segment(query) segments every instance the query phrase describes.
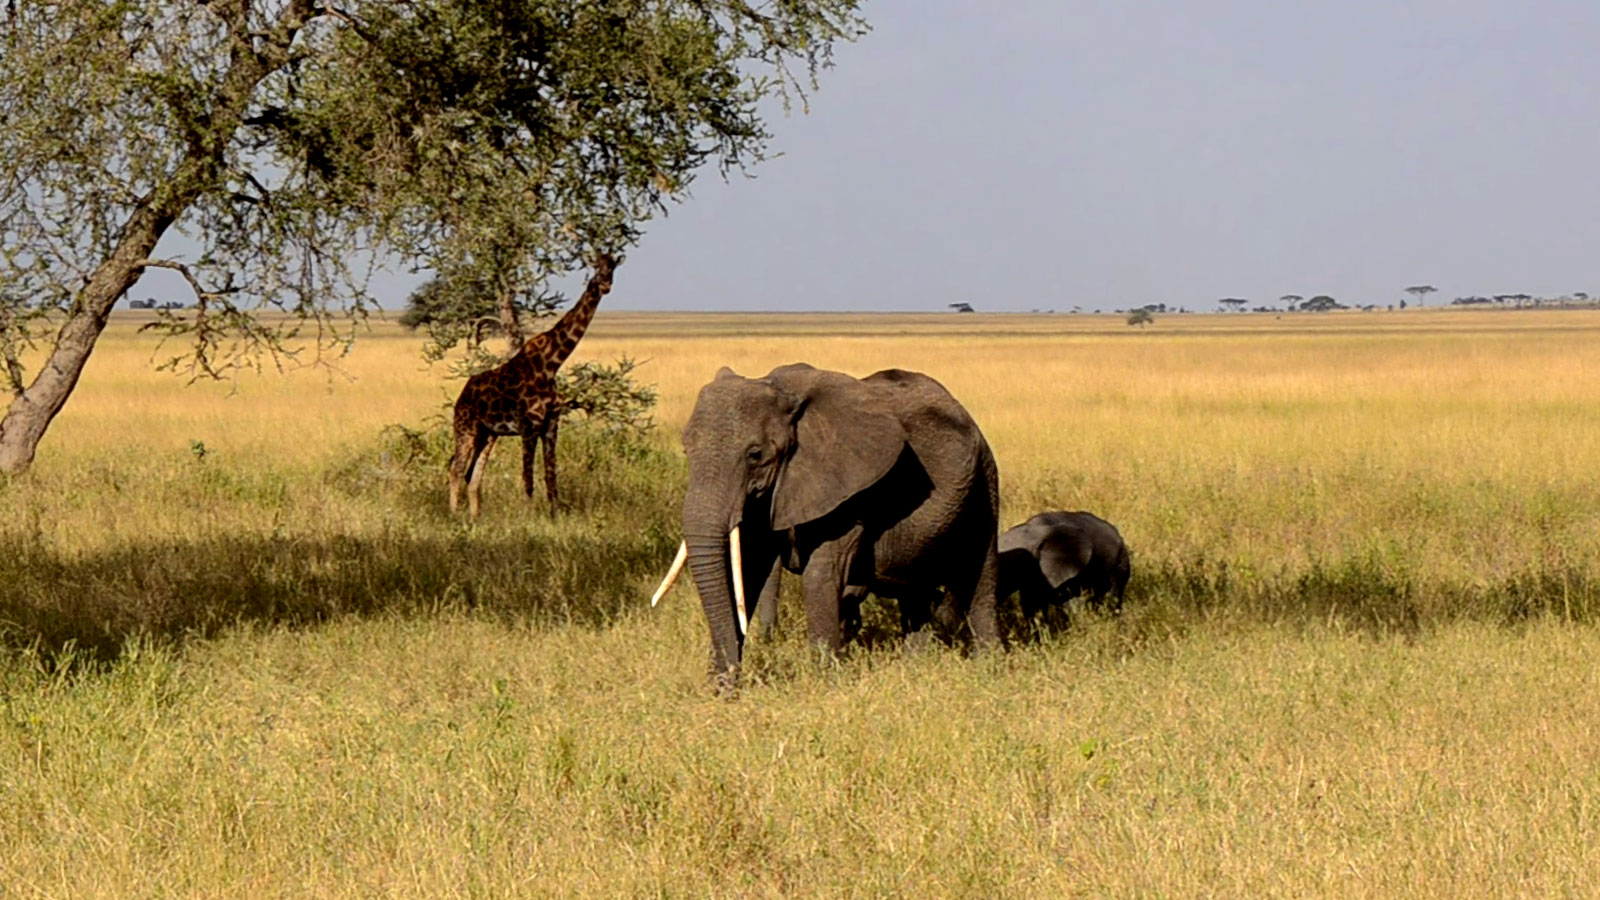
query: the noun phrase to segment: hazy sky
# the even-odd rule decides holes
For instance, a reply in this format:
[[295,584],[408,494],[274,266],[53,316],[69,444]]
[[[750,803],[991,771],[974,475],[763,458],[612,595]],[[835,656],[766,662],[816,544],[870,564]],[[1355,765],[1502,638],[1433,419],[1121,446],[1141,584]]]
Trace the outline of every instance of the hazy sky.
[[[872,33],[841,50],[810,111],[771,121],[780,157],[730,185],[707,173],[688,202],[654,223],[618,273],[609,309],[936,310],[961,300],[987,311],[1130,307],[1156,301],[1210,311],[1228,295],[1275,303],[1279,295],[1328,293],[1349,304],[1396,302],[1409,284],[1436,284],[1435,305],[1464,294],[1600,292],[1600,3],[1595,0],[1180,0],[867,0]],[[390,278],[375,284],[385,305],[400,305],[413,280]]]
[[1434,283],[1436,304],[1462,294],[1600,292],[1600,9],[1595,0],[1007,0],[868,0],[872,34],[842,51],[807,114],[773,121],[781,158],[762,167],[754,181],[702,180],[689,202],[655,224],[618,274],[611,309],[919,310],[965,299],[984,310],[1110,308],[1161,302],[1213,309],[1217,298],[1329,293],[1347,302],[1394,302],[1407,284]]

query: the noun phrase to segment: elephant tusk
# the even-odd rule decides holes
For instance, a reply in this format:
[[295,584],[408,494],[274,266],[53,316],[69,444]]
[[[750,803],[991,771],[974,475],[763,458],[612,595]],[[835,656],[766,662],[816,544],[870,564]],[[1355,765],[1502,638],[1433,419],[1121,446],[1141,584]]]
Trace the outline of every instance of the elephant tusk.
[[742,561],[739,527],[735,526],[729,534],[729,548],[733,579],[733,587],[740,631],[741,635],[746,634],[748,625],[743,582]]
[[651,598],[651,606],[655,607],[659,601],[671,588],[681,573],[687,558],[687,547],[686,542],[681,542],[674,560],[670,567],[668,572],[663,581]]

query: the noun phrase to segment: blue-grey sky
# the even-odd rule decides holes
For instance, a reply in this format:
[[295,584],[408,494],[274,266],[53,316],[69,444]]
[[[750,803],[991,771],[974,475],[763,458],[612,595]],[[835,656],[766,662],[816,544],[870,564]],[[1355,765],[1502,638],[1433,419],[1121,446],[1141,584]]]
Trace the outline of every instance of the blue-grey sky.
[[786,155],[759,168],[755,180],[702,179],[689,202],[655,224],[619,273],[609,307],[630,309],[923,310],[964,299],[984,310],[1111,308],[1160,302],[1212,309],[1220,296],[1275,302],[1281,294],[1329,293],[1349,303],[1395,302],[1412,283],[1436,284],[1435,304],[1463,294],[1600,292],[1600,4],[1590,0],[1205,0],[1008,0],[868,0],[872,33],[841,51],[806,114],[774,119],[775,147]]
[[[729,184],[707,171],[687,202],[653,223],[619,272],[607,309],[700,310],[936,310],[963,300],[985,311],[1111,309],[1158,302],[1210,311],[1222,296],[1274,304],[1282,294],[1330,294],[1349,304],[1397,302],[1408,284],[1437,285],[1431,305],[1467,294],[1600,292],[1600,3],[1595,0],[975,0],[867,0],[872,32],[840,51],[806,114],[774,115],[774,149],[784,154]],[[382,277],[373,285],[385,306],[400,306],[416,278]]]

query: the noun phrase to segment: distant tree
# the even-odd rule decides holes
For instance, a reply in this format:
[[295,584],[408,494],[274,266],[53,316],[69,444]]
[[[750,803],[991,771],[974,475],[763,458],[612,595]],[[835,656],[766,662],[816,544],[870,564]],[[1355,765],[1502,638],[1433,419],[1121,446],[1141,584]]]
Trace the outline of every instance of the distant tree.
[[1217,301],[1223,308],[1238,311],[1243,309],[1249,300],[1238,298],[1224,298]]
[[1571,295],[1576,299],[1580,301],[1586,301],[1589,299],[1589,295],[1585,292],[1581,291],[1576,291]]
[[1340,303],[1332,297],[1327,295],[1317,295],[1304,302],[1300,308],[1305,311],[1322,312],[1334,310],[1347,309],[1348,307]]
[[1146,326],[1154,321],[1154,317],[1148,308],[1139,308],[1132,311],[1127,317],[1126,321],[1129,326]]
[[975,313],[975,310],[970,303],[964,302],[957,302],[948,304],[950,308],[954,309],[959,313]]
[[1304,298],[1302,296],[1294,294],[1287,294],[1280,297],[1280,301],[1286,305],[1287,310],[1292,312],[1297,310],[1298,304],[1300,304]]
[[1434,286],[1428,285],[1414,285],[1403,289],[1417,298],[1419,305],[1425,305],[1425,299],[1427,295],[1437,290]]

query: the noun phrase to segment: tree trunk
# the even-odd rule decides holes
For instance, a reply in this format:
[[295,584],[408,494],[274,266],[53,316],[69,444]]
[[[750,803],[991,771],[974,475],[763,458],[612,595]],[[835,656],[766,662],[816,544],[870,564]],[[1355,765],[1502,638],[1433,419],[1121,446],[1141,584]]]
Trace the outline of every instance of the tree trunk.
[[[246,4],[235,7],[228,25],[233,38],[227,71],[223,74],[206,131],[191,138],[191,145],[197,145],[166,182],[144,197],[131,214],[111,255],[99,264],[75,298],[48,358],[34,381],[15,398],[0,422],[0,473],[14,475],[26,472],[48,427],[70,397],[115,304],[143,273],[144,264],[166,230],[215,180],[230,139],[240,123],[257,85],[275,69],[290,62],[290,49],[299,31],[317,12],[312,0],[289,0],[269,33],[244,36]],[[253,49],[251,41],[258,37],[265,39]]]
[[0,473],[19,476],[29,468],[44,434],[73,391],[115,304],[142,275],[144,262],[174,217],[157,215],[148,204],[134,212],[115,251],[97,268],[75,299],[56,338],[55,345],[37,376],[13,401],[0,422]]

